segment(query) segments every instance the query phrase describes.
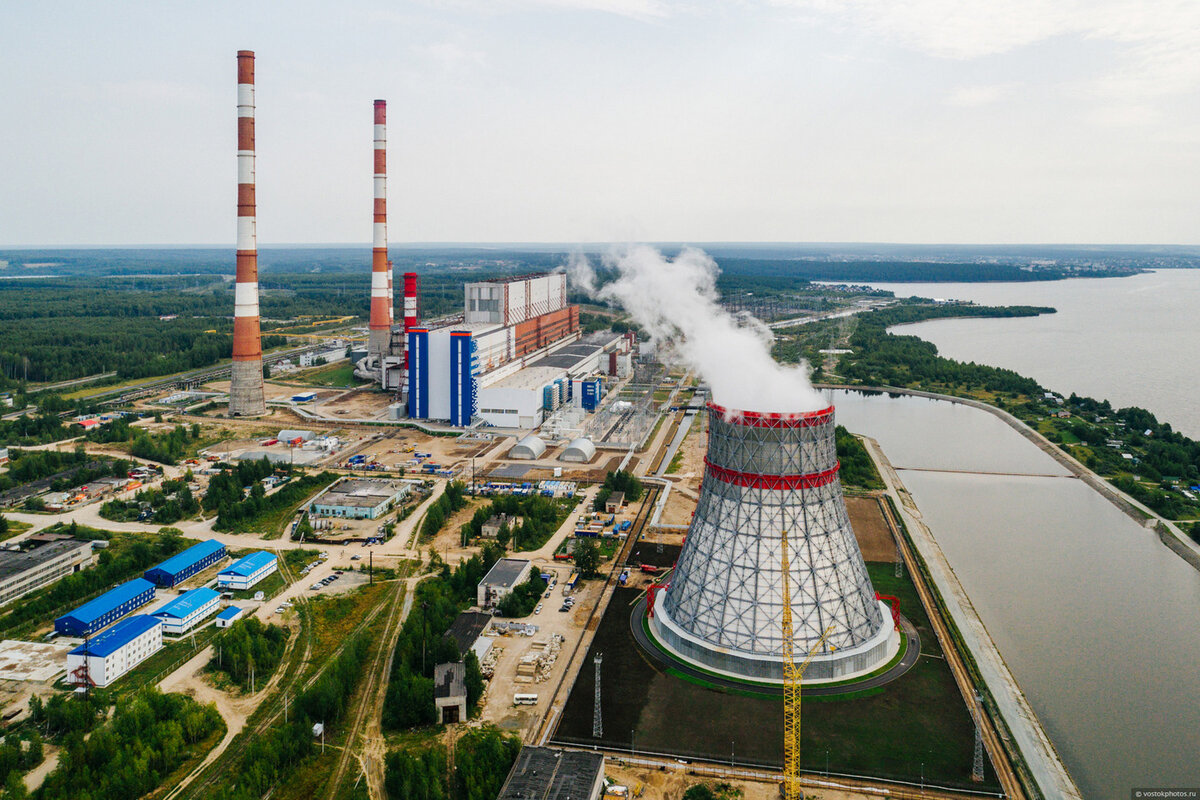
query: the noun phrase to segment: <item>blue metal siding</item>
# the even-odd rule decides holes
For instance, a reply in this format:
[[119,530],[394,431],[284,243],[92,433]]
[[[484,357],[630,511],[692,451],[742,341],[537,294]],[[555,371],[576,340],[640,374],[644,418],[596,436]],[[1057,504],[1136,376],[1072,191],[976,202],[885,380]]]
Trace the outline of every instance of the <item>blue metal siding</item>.
[[597,380],[587,380],[582,383],[581,392],[581,404],[584,410],[589,411],[595,411],[599,403],[600,395],[600,382]]
[[144,573],[144,578],[162,587],[171,587],[224,558],[226,554],[226,546],[216,540],[210,539],[193,546],[155,566]]
[[450,397],[451,410],[450,421],[453,426],[468,426],[476,411],[477,387],[475,376],[478,361],[477,352],[477,344],[469,332],[451,332],[450,363],[451,386]]
[[409,362],[408,381],[408,412],[410,417],[416,419],[428,419],[428,330],[413,330],[408,333],[408,358]]
[[79,636],[90,635],[152,600],[156,590],[153,584],[143,579],[134,579],[100,596],[55,620],[55,630],[62,635]]

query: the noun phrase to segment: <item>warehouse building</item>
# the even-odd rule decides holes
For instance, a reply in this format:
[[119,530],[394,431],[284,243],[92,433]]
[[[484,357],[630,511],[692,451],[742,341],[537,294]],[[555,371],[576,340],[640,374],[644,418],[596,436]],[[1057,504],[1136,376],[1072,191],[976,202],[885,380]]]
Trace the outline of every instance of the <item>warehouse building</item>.
[[161,587],[170,588],[208,567],[226,558],[226,546],[212,538],[192,546],[143,573],[145,579]]
[[467,694],[465,686],[465,663],[461,662],[445,663],[436,665],[434,675],[434,697],[439,719],[442,724],[449,724],[467,720]]
[[162,648],[163,625],[158,619],[145,615],[139,615],[123,621],[72,650],[67,655],[67,682],[79,685],[107,686]]
[[244,590],[250,588],[271,574],[278,570],[278,559],[275,554],[265,551],[257,551],[240,559],[217,574],[217,587],[238,590]]
[[221,594],[205,586],[186,592],[167,604],[155,611],[151,614],[163,623],[164,633],[174,635],[182,635],[195,626],[204,619],[217,611]]
[[541,457],[546,452],[546,443],[540,438],[532,434],[523,438],[514,445],[508,452],[507,457],[513,459],[533,460]]
[[604,756],[600,753],[558,749],[554,748],[525,746],[521,750],[514,765],[496,800],[528,800],[533,797],[542,800],[599,800],[604,786]]
[[586,438],[578,438],[571,441],[559,456],[559,461],[574,463],[590,463],[596,455],[596,449],[592,441]]
[[526,559],[502,558],[497,561],[477,586],[477,604],[483,608],[490,608],[495,606],[517,586],[528,579],[531,572],[532,563]]
[[0,550],[0,606],[85,568],[93,563],[93,551],[91,543],[68,538],[49,541],[37,541],[32,537],[15,550]]
[[117,587],[55,620],[55,631],[62,635],[83,637],[91,635],[154,599],[156,589],[154,584],[142,578],[138,578]]
[[310,509],[312,513],[320,516],[362,519],[376,519],[386,513],[393,505],[407,495],[412,486],[409,482],[363,479],[348,479],[333,485],[313,501]]

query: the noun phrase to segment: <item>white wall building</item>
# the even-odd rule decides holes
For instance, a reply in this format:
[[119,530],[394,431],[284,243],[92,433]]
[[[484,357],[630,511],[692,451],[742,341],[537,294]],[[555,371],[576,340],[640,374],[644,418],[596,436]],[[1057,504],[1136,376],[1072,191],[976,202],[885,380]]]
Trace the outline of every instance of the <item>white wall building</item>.
[[69,652],[67,658],[67,682],[80,685],[90,683],[98,688],[107,686],[162,648],[163,625],[159,619],[145,615],[138,615],[122,621]]
[[151,614],[163,623],[163,632],[172,635],[181,635],[218,610],[220,599],[220,593],[206,587],[202,587],[188,591]]
[[247,590],[271,574],[278,570],[278,559],[275,554],[264,551],[257,551],[240,559],[217,574],[217,587],[235,590]]

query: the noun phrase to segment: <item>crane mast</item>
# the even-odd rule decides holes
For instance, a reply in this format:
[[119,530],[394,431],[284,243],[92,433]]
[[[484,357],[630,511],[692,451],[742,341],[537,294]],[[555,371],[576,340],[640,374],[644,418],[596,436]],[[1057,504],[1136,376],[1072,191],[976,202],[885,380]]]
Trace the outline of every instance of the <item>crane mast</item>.
[[800,665],[795,664],[794,633],[790,592],[790,580],[787,530],[782,532],[781,559],[783,609],[782,614],[782,653],[784,682],[784,741],[783,800],[803,800],[804,794],[800,784],[801,697],[803,675],[812,659],[835,626],[827,627]]

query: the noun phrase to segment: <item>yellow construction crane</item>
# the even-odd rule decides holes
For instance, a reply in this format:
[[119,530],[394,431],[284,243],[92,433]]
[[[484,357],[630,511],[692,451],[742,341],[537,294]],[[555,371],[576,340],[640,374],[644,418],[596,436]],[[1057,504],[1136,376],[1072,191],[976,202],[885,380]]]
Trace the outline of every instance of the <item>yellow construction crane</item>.
[[783,800],[802,800],[804,793],[800,785],[801,696],[803,675],[811,661],[835,626],[828,626],[800,665],[795,664],[794,647],[794,636],[790,592],[790,580],[787,530],[782,532],[782,554],[783,608],[782,621],[784,688],[784,743]]

